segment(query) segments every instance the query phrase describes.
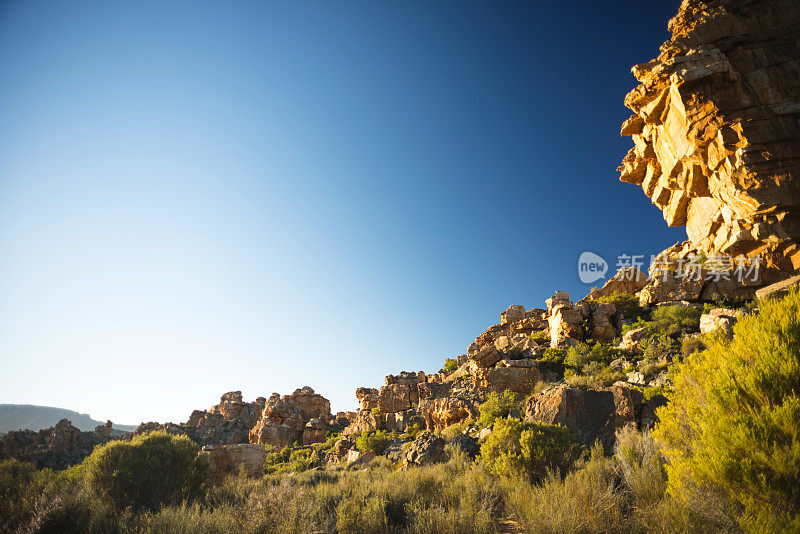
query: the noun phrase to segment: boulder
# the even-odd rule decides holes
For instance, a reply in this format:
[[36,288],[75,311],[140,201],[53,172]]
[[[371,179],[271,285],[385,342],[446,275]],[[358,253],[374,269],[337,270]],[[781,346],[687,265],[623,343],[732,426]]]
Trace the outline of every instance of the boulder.
[[637,406],[642,402],[643,398],[640,392],[623,387],[616,386],[600,389],[580,389],[562,385],[546,390],[529,398],[526,404],[525,420],[552,424],[564,425],[582,445],[589,446],[599,439],[608,451],[613,444],[615,431],[625,425],[636,424],[635,414]]
[[722,308],[716,308],[705,314],[702,314],[700,318],[700,332],[704,334],[716,331],[721,330],[729,337],[733,337],[733,326],[737,320],[738,313],[733,310]]
[[303,429],[301,437],[301,443],[304,445],[308,445],[325,442],[326,438],[326,425],[319,418],[313,418],[308,421]]
[[512,305],[505,311],[501,315],[501,324],[504,325],[524,320],[526,318],[526,314],[525,307],[521,305]]
[[616,308],[613,304],[608,303],[604,303],[596,306],[592,311],[591,326],[592,330],[591,334],[593,339],[600,342],[605,342],[613,340],[616,336],[616,331],[613,325],[614,319],[617,313]]
[[788,294],[789,290],[800,283],[800,275],[796,275],[757,290],[755,294],[757,299],[760,300],[770,297],[782,297]]
[[266,450],[263,445],[255,444],[230,444],[228,445],[207,445],[202,448],[202,453],[208,457],[211,466],[212,480],[216,483],[221,483],[227,475],[236,475],[240,472],[244,472],[249,477],[259,477],[263,475],[266,456]]
[[491,346],[484,347],[477,352],[472,358],[478,366],[486,368],[493,366],[502,358],[502,354],[493,345]]
[[413,442],[407,447],[404,457],[405,466],[417,466],[428,465],[442,462],[447,460],[447,456],[444,449],[445,445],[445,441],[431,432],[425,431],[419,433]]
[[649,335],[649,330],[646,326],[641,328],[633,329],[625,333],[618,348],[627,351],[636,351],[641,352],[639,348],[639,342],[645,339]]

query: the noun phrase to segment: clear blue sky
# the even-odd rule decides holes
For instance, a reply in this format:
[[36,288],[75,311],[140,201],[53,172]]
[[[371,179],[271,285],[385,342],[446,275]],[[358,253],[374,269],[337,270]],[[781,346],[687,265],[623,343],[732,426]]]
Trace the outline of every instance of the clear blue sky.
[[211,406],[224,391],[241,389],[247,400],[309,385],[332,400],[334,409],[354,409],[356,386],[381,386],[385,374],[406,370],[437,371],[445,357],[458,355],[512,303],[540,307],[554,289],[567,290],[580,299],[589,289],[577,278],[576,259],[583,250],[594,250],[613,262],[619,253],[654,253],[684,238],[684,229],[670,229],[639,188],[617,182],[616,167],[631,143],[617,134],[627,114],[622,98],[635,85],[630,66],[654,58],[679,1],[647,2],[372,2],[104,2],[6,1],[0,4],[0,402],[57,405],[121,423],[186,420],[192,409]]

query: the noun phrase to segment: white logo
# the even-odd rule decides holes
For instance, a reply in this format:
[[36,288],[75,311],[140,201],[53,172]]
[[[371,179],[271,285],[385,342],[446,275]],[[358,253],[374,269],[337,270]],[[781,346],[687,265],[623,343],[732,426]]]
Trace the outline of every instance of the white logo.
[[588,284],[604,277],[608,269],[608,264],[604,259],[595,253],[586,251],[581,254],[578,261],[578,275],[582,283]]

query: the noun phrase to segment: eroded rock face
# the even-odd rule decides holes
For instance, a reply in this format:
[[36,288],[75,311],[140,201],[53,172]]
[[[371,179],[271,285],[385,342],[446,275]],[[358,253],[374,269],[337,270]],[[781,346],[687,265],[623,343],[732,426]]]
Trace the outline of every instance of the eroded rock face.
[[584,335],[583,328],[583,317],[580,310],[574,306],[570,300],[568,292],[556,291],[554,296],[546,300],[546,303],[548,308],[551,346],[561,348],[568,347],[583,339]]
[[800,156],[800,5],[794,0],[685,0],[669,25],[673,37],[662,46],[660,55],[650,62],[633,67],[632,71],[641,84],[627,95],[624,102],[634,113],[622,126],[621,135],[633,137],[634,146],[620,165],[621,181],[639,185],[661,211],[669,226],[685,226],[691,247],[707,254],[760,255],[767,260],[766,267],[789,271],[800,268],[800,251],[797,246],[800,230]]
[[608,450],[613,445],[615,431],[623,426],[636,423],[636,409],[644,401],[641,392],[623,387],[615,386],[610,388],[585,390],[562,385],[549,389],[533,396],[526,403],[525,420],[565,426],[582,445],[589,446],[599,439]]
[[480,369],[476,375],[479,381],[479,386],[485,388],[489,391],[500,393],[509,390],[522,395],[527,395],[532,391],[533,387],[541,378],[538,366],[535,362],[528,360],[522,360],[531,364],[525,367],[514,365],[519,362],[503,360],[508,366],[499,366],[489,369]]
[[297,441],[308,444],[324,441],[326,424],[331,418],[329,401],[320,395],[315,393],[312,388],[305,386],[291,394],[282,396],[275,392],[266,403],[260,417],[249,432],[249,442],[268,445],[280,448],[291,446]]

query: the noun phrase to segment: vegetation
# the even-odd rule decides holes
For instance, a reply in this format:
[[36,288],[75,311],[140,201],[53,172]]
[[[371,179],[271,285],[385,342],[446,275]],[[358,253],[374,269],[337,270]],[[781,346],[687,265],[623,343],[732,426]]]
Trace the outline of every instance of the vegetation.
[[356,447],[363,452],[371,452],[377,455],[381,455],[388,447],[393,438],[390,432],[383,431],[364,432],[356,439]]
[[492,432],[481,446],[481,459],[491,473],[503,476],[522,476],[534,482],[542,479],[550,471],[565,471],[576,460],[580,453],[580,448],[575,442],[569,431],[562,427],[537,423],[526,423],[513,419],[505,420],[501,419],[496,422]]
[[699,320],[703,310],[692,306],[678,305],[672,305],[658,306],[652,311],[650,320],[641,317],[635,322],[623,328],[623,333],[641,327],[647,327],[651,336],[669,336],[676,335],[686,330],[693,331],[699,330]]
[[[670,361],[683,362],[670,368],[675,388],[641,387],[646,399],[663,394],[671,401],[658,411],[660,421],[652,435],[629,426],[617,432],[613,453],[607,456],[599,443],[589,450],[579,447],[566,428],[521,421],[522,397],[509,391],[490,394],[479,408],[480,418],[452,425],[437,433],[449,441],[463,432],[473,436],[491,426],[474,461],[452,444],[448,446],[449,460],[442,464],[402,469],[383,456],[353,470],[327,464],[326,458],[339,436],[332,433],[324,443],[268,450],[264,477],[231,476],[215,487],[208,484],[208,465],[197,454],[198,447],[186,438],[155,433],[98,447],[83,463],[59,473],[15,461],[0,462],[0,532],[218,533],[365,532],[497,532],[502,523],[516,522],[523,532],[800,532],[800,356],[800,292],[794,291],[785,300],[760,303],[760,314],[739,320],[733,341],[719,335],[683,336],[696,329],[697,309],[667,305],[643,320],[650,332],[641,357],[622,355],[608,345],[578,345],[567,350],[548,349],[544,356],[565,372],[567,383],[580,386],[603,386],[635,369],[648,376],[661,372]],[[381,455],[396,434],[374,430],[357,436],[356,447]],[[407,428],[404,437],[414,437],[421,427]]]
[[676,373],[672,402],[658,413],[662,421],[655,434],[665,443],[665,452],[669,460],[669,494],[690,506],[698,501],[698,495],[714,494],[719,502],[728,502],[742,525],[752,531],[799,531],[800,525],[800,486],[797,481],[800,467],[800,293],[795,289],[785,299],[760,303],[760,315],[743,318],[734,327],[735,338],[731,341],[722,335],[712,336],[707,340],[708,349],[686,358]]
[[550,335],[548,330],[538,330],[540,331],[535,331],[530,334],[531,339],[539,345],[549,345],[550,341]]
[[522,400],[519,395],[509,390],[507,390],[502,393],[492,392],[488,395],[485,402],[479,406],[480,415],[479,422],[480,427],[488,427],[494,424],[496,420],[505,418],[514,410],[520,410]]
[[162,432],[136,436],[129,441],[114,441],[96,448],[83,464],[87,487],[100,498],[120,510],[127,508],[155,510],[163,506],[192,500],[202,493],[209,477],[209,466],[206,458],[198,455],[199,447],[186,436],[172,436]]
[[599,304],[606,303],[613,304],[617,312],[625,322],[635,322],[641,319],[645,319],[648,315],[647,309],[640,306],[638,298],[634,295],[617,293],[599,297],[593,301]]
[[456,359],[451,358],[447,358],[444,363],[442,371],[448,374],[452,373],[458,369],[458,363]]

